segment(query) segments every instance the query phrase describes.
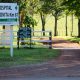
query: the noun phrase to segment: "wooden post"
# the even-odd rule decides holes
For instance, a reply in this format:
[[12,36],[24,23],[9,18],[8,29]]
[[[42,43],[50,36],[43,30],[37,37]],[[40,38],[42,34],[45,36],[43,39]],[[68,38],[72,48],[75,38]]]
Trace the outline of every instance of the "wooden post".
[[49,49],[52,49],[52,32],[49,32],[49,42],[50,40],[49,45]]
[[31,43],[32,38],[31,40],[32,36],[32,31],[30,29],[30,50],[32,46],[31,47],[32,41]]
[[2,47],[5,48],[5,43],[6,45],[5,41],[6,37],[5,39],[5,25],[3,25],[3,32],[1,36],[2,42],[1,40],[2,44]]

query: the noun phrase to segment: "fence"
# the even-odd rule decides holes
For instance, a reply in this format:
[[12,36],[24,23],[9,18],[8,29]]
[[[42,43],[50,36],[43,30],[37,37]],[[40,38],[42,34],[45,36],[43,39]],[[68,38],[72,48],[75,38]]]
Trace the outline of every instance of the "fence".
[[[0,47],[10,47],[10,39],[11,41],[10,34],[11,30],[0,30]],[[13,36],[14,40],[13,38],[13,43],[16,48],[17,44],[15,44],[16,42],[17,37],[16,32],[18,31],[13,31]]]
[[[22,46],[25,47],[25,45],[24,45],[26,42],[29,42],[30,45],[29,47],[31,48],[34,47],[34,45],[35,43],[42,43],[44,44],[47,43],[47,45],[40,45],[41,46],[43,47],[44,46],[44,47],[47,47],[48,46],[51,49],[52,48],[52,34],[51,31],[32,31],[32,34],[34,33],[35,34],[35,33],[39,33],[39,35],[36,34],[36,35],[33,36],[33,35],[31,36],[32,37],[26,40],[26,39],[19,39],[19,38],[17,38],[18,42],[17,41],[18,49],[19,49],[19,45],[21,42],[25,43]],[[45,33],[48,33],[48,35],[47,36],[42,36],[43,33],[45,32]],[[45,37],[48,39],[46,40]],[[38,45],[39,48],[39,45],[38,44],[36,46]],[[40,34],[41,34],[41,35]],[[48,37],[48,38],[47,37]]]
[[[33,40],[32,40],[33,42],[39,42],[44,44],[47,44],[47,45],[45,45],[46,48],[48,46],[49,48],[52,48],[52,32],[51,31],[33,31],[33,32],[35,34],[35,33],[38,33],[42,35],[38,35],[38,36],[36,36],[34,35],[34,36],[32,36]],[[43,36],[43,33],[45,33],[45,36]],[[38,38],[39,40],[36,40],[35,38]],[[43,46],[44,46],[44,45]]]
[[[14,34],[14,39],[13,39],[14,41],[13,41],[13,45],[14,47],[18,47],[19,48],[19,47],[23,47],[27,45],[20,45],[21,42],[29,42],[30,44],[29,46],[31,48],[31,47],[37,46],[37,45],[34,45],[35,43],[42,43],[43,45],[40,45],[41,47],[49,47],[51,49],[52,48],[52,32],[51,31],[32,31],[32,33],[31,33],[31,38],[28,38],[28,39],[25,38],[24,40],[22,40],[17,37],[17,31],[13,31],[13,34]],[[9,35],[10,30],[0,31],[0,45],[1,47],[9,47],[10,46],[10,35]],[[45,32],[47,35],[44,36],[42,35],[43,34],[43,32]],[[32,35],[34,33],[34,36]],[[38,34],[35,33],[38,33]],[[38,35],[39,34],[39,35]],[[46,44],[47,43],[47,44]]]

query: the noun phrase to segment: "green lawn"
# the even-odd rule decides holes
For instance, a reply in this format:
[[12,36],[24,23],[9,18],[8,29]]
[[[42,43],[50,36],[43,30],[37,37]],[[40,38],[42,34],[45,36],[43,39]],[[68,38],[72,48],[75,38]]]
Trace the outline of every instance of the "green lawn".
[[55,58],[60,55],[59,51],[57,50],[42,48],[44,49],[40,48],[36,48],[38,49],[21,49],[17,50],[19,49],[14,49],[14,56],[12,59],[10,56],[9,49],[0,49],[0,67],[6,67],[17,66],[21,65],[34,64],[47,61],[48,60],[54,59]]

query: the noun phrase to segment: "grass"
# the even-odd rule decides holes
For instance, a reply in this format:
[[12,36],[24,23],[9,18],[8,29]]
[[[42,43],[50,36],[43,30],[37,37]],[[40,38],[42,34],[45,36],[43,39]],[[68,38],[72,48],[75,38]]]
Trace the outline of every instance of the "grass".
[[45,62],[45,61],[53,59],[59,56],[60,54],[58,50],[49,49],[43,48],[44,49],[40,48],[36,48],[38,49],[21,49],[17,50],[19,49],[14,49],[14,57],[12,58],[11,59],[9,49],[0,49],[0,67],[9,67],[22,65],[33,64],[40,63],[41,62]]
[[77,38],[76,37],[68,39],[68,40],[72,42],[79,43],[80,42],[80,38]]

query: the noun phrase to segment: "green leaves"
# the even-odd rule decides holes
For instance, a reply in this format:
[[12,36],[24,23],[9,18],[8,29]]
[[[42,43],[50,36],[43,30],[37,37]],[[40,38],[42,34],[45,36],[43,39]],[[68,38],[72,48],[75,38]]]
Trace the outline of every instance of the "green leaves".
[[68,9],[70,12],[74,12],[74,13],[78,18],[80,15],[80,0],[64,0],[63,6],[64,4]]
[[36,20],[35,22],[35,18],[34,20],[31,16],[27,15],[26,16],[24,20],[24,24],[27,25],[37,25]]

